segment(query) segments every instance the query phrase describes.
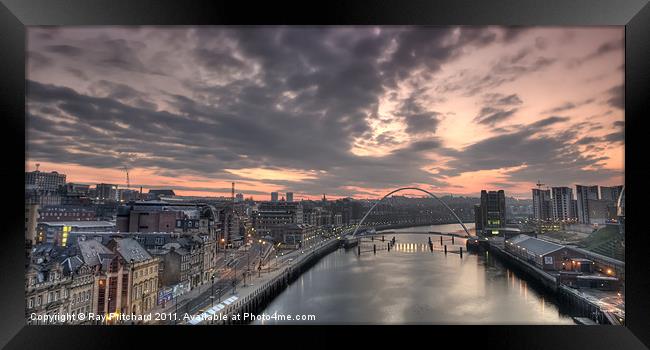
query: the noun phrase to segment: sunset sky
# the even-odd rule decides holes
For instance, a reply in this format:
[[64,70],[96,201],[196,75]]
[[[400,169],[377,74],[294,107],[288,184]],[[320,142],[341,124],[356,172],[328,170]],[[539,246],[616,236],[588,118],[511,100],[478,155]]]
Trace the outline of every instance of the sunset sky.
[[624,183],[624,27],[384,27],[32,27],[28,29],[26,170],[56,171],[66,173],[68,182],[126,184],[123,167],[128,165],[132,188],[173,188],[179,195],[229,195],[232,180],[243,195],[267,200],[271,191],[293,191],[297,199],[345,197],[374,198],[400,186],[417,186],[436,193],[478,196],[481,189],[504,189],[508,196],[527,198],[538,179],[549,186],[616,185]]

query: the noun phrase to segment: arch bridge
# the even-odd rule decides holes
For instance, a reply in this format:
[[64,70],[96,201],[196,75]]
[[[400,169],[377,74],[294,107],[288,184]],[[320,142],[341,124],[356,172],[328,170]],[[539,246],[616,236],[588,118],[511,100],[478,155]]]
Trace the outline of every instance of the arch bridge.
[[471,236],[468,230],[462,221],[456,214],[447,204],[434,194],[426,190],[415,187],[403,187],[394,190],[390,192],[385,195],[370,208],[356,226],[353,233],[352,232],[351,237],[357,237],[358,230],[364,222],[368,215],[373,211],[375,207],[386,199],[386,198],[395,193],[408,190],[413,190],[422,192],[432,197],[442,204],[452,215],[458,222],[462,227],[466,233],[468,237]]

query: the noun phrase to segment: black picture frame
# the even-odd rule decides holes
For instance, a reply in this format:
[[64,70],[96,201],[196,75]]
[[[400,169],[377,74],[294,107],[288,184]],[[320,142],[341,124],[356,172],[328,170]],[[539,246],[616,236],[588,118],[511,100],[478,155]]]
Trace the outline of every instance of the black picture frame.
[[[401,345],[403,340],[422,341],[432,346],[518,348],[641,349],[650,346],[650,270],[646,252],[650,235],[643,231],[642,209],[648,209],[649,187],[643,183],[648,176],[648,166],[644,159],[644,119],[649,107],[648,89],[650,82],[650,7],[647,0],[609,1],[604,0],[542,1],[531,0],[483,1],[331,1],[314,3],[260,2],[84,0],[0,0],[0,110],[8,127],[3,134],[5,165],[2,175],[6,187],[4,219],[9,222],[4,227],[1,252],[0,344],[12,349],[43,348],[98,348],[133,347],[136,339],[151,348],[168,345],[172,337],[189,347],[205,344],[224,346],[230,341],[235,346],[247,347],[270,344],[289,346],[292,340],[330,346],[351,346],[352,341],[362,341],[364,347],[393,342]],[[22,207],[14,203],[20,198],[20,166],[26,164],[17,150],[25,141],[25,26],[38,25],[171,25],[239,24],[318,24],[510,25],[525,26],[559,25],[566,26],[625,25],[625,47],[625,177],[627,214],[626,223],[626,327],[550,326],[392,326],[388,328],[360,326],[293,326],[271,327],[166,327],[24,326],[24,252]],[[452,341],[445,346],[442,338]]]

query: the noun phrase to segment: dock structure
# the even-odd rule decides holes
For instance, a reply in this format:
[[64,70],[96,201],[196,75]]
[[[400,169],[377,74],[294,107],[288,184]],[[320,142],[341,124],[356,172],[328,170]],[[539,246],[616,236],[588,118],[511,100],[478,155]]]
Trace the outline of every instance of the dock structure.
[[[533,281],[557,296],[558,300],[572,309],[583,318],[586,318],[597,324],[608,324],[619,325],[624,324],[624,314],[617,315],[604,308],[602,303],[594,298],[583,292],[576,289],[560,283],[559,275],[552,274],[509,252],[503,246],[503,242],[493,242],[489,241],[484,245],[490,253],[492,253],[509,266],[518,271],[524,274]],[[578,323],[587,321],[578,321],[574,319]]]

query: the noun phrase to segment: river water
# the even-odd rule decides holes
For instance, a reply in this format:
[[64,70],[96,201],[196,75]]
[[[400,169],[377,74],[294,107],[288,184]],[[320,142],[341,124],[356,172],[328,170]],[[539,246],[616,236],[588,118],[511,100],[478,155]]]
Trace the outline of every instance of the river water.
[[[323,258],[289,286],[269,304],[261,314],[274,315],[315,315],[315,320],[305,321],[269,320],[257,321],[253,324],[415,324],[419,323],[436,324],[574,324],[572,318],[558,307],[553,297],[543,292],[541,288],[526,282],[523,277],[507,268],[487,252],[477,253],[465,253],[465,239],[455,238],[453,245],[449,236],[443,236],[449,254],[444,254],[439,235],[425,234],[429,232],[460,232],[460,225],[433,225],[393,230],[389,231],[423,232],[413,233],[387,234],[385,240],[396,237],[396,244],[390,252],[382,250],[373,255],[372,244],[383,247],[387,243],[378,241],[362,243],[362,254],[358,257],[356,248],[346,250],[342,248]],[[430,236],[435,247],[432,253],[427,243]],[[463,258],[457,253],[462,245]],[[466,224],[469,230],[474,224]]]

